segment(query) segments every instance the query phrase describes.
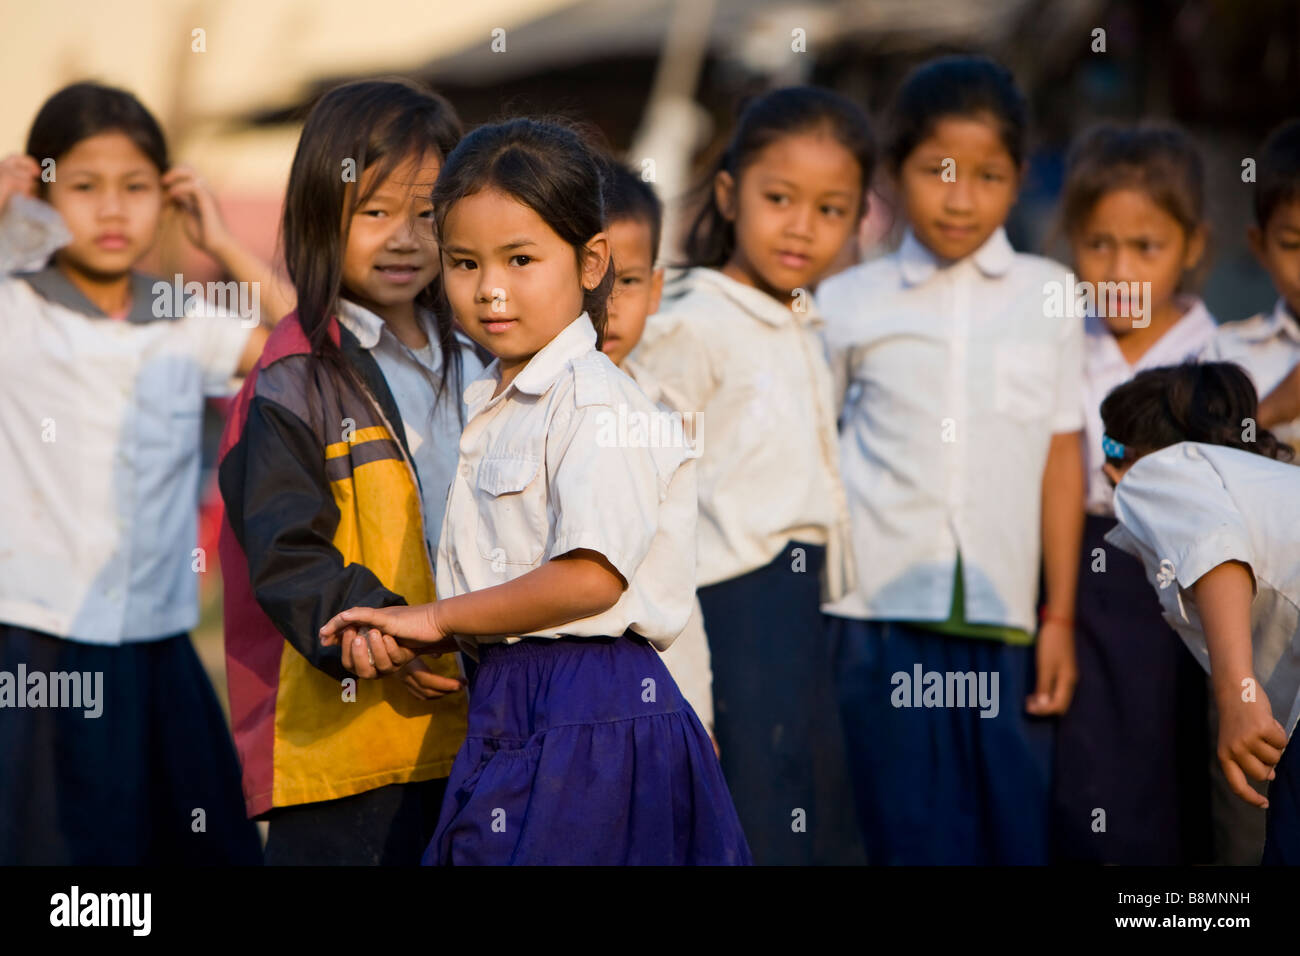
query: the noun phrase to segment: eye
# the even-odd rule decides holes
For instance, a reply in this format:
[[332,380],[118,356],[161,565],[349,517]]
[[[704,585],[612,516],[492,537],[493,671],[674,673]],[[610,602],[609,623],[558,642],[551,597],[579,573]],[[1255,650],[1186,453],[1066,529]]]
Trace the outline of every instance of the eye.
[[1279,248],[1285,251],[1291,251],[1300,250],[1300,242],[1294,241],[1280,241],[1278,244]]
[[767,193],[764,197],[771,202],[778,205],[782,205],[788,202],[788,198],[786,195],[778,193]]
[[822,206],[821,211],[826,215],[837,218],[843,217],[847,214],[846,210],[836,206]]
[[89,191],[93,188],[93,184],[88,181],[84,181],[73,184],[72,189],[76,191]]
[[986,181],[993,182],[1003,182],[1005,177],[999,173],[993,172],[984,172],[983,177]]
[[463,269],[467,271],[476,268],[476,264],[472,260],[461,258],[456,258],[452,257],[451,269]]
[[127,185],[128,192],[143,192],[149,190],[149,184],[142,182],[134,182]]
[[523,266],[534,260],[533,257],[521,254],[511,257],[510,262],[512,264],[518,263],[518,265]]
[[366,209],[361,212],[361,215],[376,218],[385,217],[387,214],[385,210],[372,207]]
[[639,277],[633,276],[625,276],[619,278],[619,282],[624,285],[633,285],[638,284],[642,281]]

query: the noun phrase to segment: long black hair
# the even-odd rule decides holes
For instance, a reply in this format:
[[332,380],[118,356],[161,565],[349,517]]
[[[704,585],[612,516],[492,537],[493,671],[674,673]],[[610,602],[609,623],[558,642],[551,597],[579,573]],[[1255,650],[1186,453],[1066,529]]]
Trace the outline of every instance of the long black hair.
[[1241,367],[1232,363],[1188,363],[1145,370],[1110,392],[1101,404],[1100,412],[1106,434],[1127,447],[1130,459],[1185,441],[1224,445],[1282,461],[1291,461],[1294,452],[1266,429],[1254,427],[1253,442],[1242,435],[1258,417],[1258,398],[1251,379]]
[[[337,311],[341,289],[347,224],[355,211],[398,165],[411,157],[431,153],[441,162],[453,151],[462,134],[461,122],[449,101],[430,90],[402,78],[347,83],[326,93],[310,110],[295,153],[288,182],[282,229],[286,265],[297,296],[297,318],[318,359],[351,377],[351,370],[329,335],[330,321]],[[440,348],[450,371],[436,384],[435,404],[452,379],[452,395],[460,395],[461,360],[450,315],[440,307],[440,280],[436,279],[414,301],[435,313]],[[370,189],[363,194],[358,185],[363,171],[377,169]],[[348,160],[354,175],[345,178]]]
[[[160,174],[169,171],[169,158],[165,137],[156,119],[135,96],[124,90],[91,82],[81,82],[66,86],[49,97],[42,106],[33,121],[26,144],[26,153],[40,163],[48,159],[56,161],[85,139],[107,132],[121,132],[156,166]],[[37,186],[43,198],[49,185],[41,178]]]
[[740,113],[735,130],[728,144],[693,190],[692,200],[700,206],[684,241],[687,265],[717,268],[729,261],[736,247],[734,224],[725,217],[717,204],[714,186],[718,173],[726,171],[738,184],[742,173],[767,146],[785,137],[824,129],[856,158],[861,174],[861,197],[855,220],[865,211],[868,192],[876,160],[876,147],[866,113],[849,99],[828,89],[811,85],[776,89],[748,101]]
[[[446,217],[455,202],[485,189],[496,189],[529,207],[558,235],[573,248],[580,268],[586,243],[605,228],[601,168],[597,152],[576,123],[553,117],[544,119],[518,118],[478,128],[468,134],[448,157],[438,177],[433,194],[434,215],[439,237],[443,237]],[[583,306],[597,332],[597,349],[603,344],[608,298],[615,280],[612,257],[601,280],[594,289],[584,289]]]

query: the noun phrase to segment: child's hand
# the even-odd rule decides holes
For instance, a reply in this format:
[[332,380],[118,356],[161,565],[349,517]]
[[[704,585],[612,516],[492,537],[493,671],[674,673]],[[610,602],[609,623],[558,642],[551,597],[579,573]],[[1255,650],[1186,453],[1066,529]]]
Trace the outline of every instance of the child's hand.
[[221,216],[214,193],[192,167],[181,165],[173,168],[162,177],[161,183],[164,188],[168,202],[181,212],[184,229],[188,238],[200,249],[221,259],[222,251],[229,244],[231,237]]
[[434,672],[421,660],[417,657],[399,671],[399,675],[411,693],[418,698],[427,700],[436,699],[463,689],[466,685],[464,679],[445,677]]
[[1048,618],[1040,627],[1036,641],[1037,683],[1035,693],[1026,699],[1026,711],[1032,715],[1045,716],[1064,714],[1068,708],[1078,679],[1072,626],[1059,620]]
[[[326,646],[341,644],[344,666],[361,676],[368,677],[390,673],[405,665],[418,654],[437,654],[453,652],[458,649],[453,637],[439,622],[436,603],[412,606],[399,605],[383,608],[355,607],[342,612],[330,620],[320,631],[321,643]],[[351,667],[350,662],[366,672]]]
[[15,154],[0,160],[0,214],[6,209],[10,198],[15,195],[35,196],[36,186],[40,173],[40,167],[34,158],[23,154]]
[[1273,717],[1270,704],[1262,688],[1256,686],[1256,700],[1246,702],[1235,689],[1219,696],[1219,727],[1217,755],[1231,789],[1249,804],[1262,808],[1268,808],[1268,800],[1252,788],[1246,780],[1246,775],[1260,781],[1274,779],[1274,770],[1288,741],[1282,724]]

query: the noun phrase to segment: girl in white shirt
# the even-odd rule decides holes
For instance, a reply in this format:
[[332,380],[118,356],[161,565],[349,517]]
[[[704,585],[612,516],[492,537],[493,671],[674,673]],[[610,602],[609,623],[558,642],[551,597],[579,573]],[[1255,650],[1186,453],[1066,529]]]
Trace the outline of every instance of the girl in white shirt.
[[[1149,369],[1110,393],[1100,408],[1105,427],[1106,474],[1115,484],[1115,509],[1119,523],[1106,540],[1140,559],[1165,617],[1209,674],[1219,713],[1216,755],[1232,792],[1250,806],[1267,810],[1263,863],[1300,865],[1300,754],[1287,743],[1300,717],[1300,541],[1294,531],[1300,523],[1300,470],[1286,464],[1294,455],[1273,434],[1257,427],[1257,397],[1247,373],[1229,362]],[[1270,781],[1267,798],[1251,787],[1249,780]]]
[[[1050,292],[1063,289],[1067,271],[1049,260],[1014,252],[1002,226],[1016,197],[1024,158],[1025,103],[1009,72],[983,57],[948,57],[923,64],[905,80],[894,102],[889,157],[910,227],[898,252],[831,277],[819,291],[843,415],[841,447],[859,584],[829,606],[841,701],[868,858],[873,864],[1041,863],[1047,860],[1051,721],[1068,707],[1075,679],[1072,628],[1082,501],[1080,369],[1082,322],[1051,305]],[[1046,605],[1036,614],[1040,564],[1044,572]]]
[[695,474],[689,448],[639,439],[617,423],[657,412],[656,406],[599,349],[613,277],[596,158],[572,130],[550,123],[518,119],[471,132],[446,160],[433,193],[445,294],[462,328],[498,358],[465,392],[469,412],[438,553],[438,579],[445,598],[425,606],[346,610],[321,630],[324,644],[341,643],[343,663],[362,677],[390,671],[421,652],[465,649],[480,660],[471,685],[468,736],[454,763],[438,827],[424,862],[447,864],[738,864],[751,859],[709,737],[658,657],[686,624],[694,578]]
[[832,91],[803,86],[772,91],[747,105],[723,154],[702,184],[704,202],[687,239],[686,292],[648,321],[643,340],[630,357],[700,417],[698,595],[712,655],[716,732],[723,765],[758,863],[794,865],[862,862],[818,604],[842,595],[851,580],[847,510],[840,481],[831,383],[811,290],[829,269],[861,218],[876,153],[866,117],[858,107]]
[[[10,510],[0,524],[0,779],[0,864],[88,865],[249,864],[262,860],[256,830],[243,814],[236,759],[222,711],[186,631],[199,623],[198,573],[204,565],[196,544],[202,412],[205,396],[226,395],[231,377],[252,367],[268,334],[255,315],[213,315],[199,297],[177,303],[171,277],[159,283],[137,270],[158,239],[166,211],[179,208],[189,235],[252,293],[238,297],[275,321],[289,308],[268,268],[225,231],[212,195],[191,170],[171,166],[163,133],[156,120],[130,92],[81,82],[51,95],[33,121],[25,153],[0,163],[0,214],[19,196],[35,196],[54,208],[71,238],[34,272],[0,277],[0,439],[0,490]],[[57,687],[79,691],[73,698],[45,696]]]
[[[1054,850],[1062,861],[1144,865],[1208,862],[1208,738],[1203,717],[1207,704],[1203,674],[1169,630],[1132,557],[1105,547],[1104,536],[1114,525],[1110,483],[1102,472],[1100,403],[1107,393],[1143,369],[1193,360],[1214,337],[1217,325],[1199,298],[1184,291],[1201,264],[1206,244],[1202,161],[1191,139],[1177,128],[1102,126],[1082,136],[1070,153],[1062,203],[1064,231],[1070,242],[1077,281],[1074,303],[1085,317],[1084,408],[1087,511],[1079,568],[1076,631],[1080,681],[1071,706],[1058,726],[1053,805]],[[1097,807],[1105,809],[1105,827],[1098,827]]]

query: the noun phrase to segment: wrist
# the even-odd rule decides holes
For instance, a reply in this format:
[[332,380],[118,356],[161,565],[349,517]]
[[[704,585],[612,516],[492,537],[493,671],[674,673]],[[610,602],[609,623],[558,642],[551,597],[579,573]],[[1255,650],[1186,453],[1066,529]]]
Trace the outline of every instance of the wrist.
[[1048,605],[1044,605],[1039,610],[1039,624],[1042,625],[1051,622],[1073,628],[1074,624],[1074,615],[1073,611],[1066,612],[1058,608],[1054,608]]

